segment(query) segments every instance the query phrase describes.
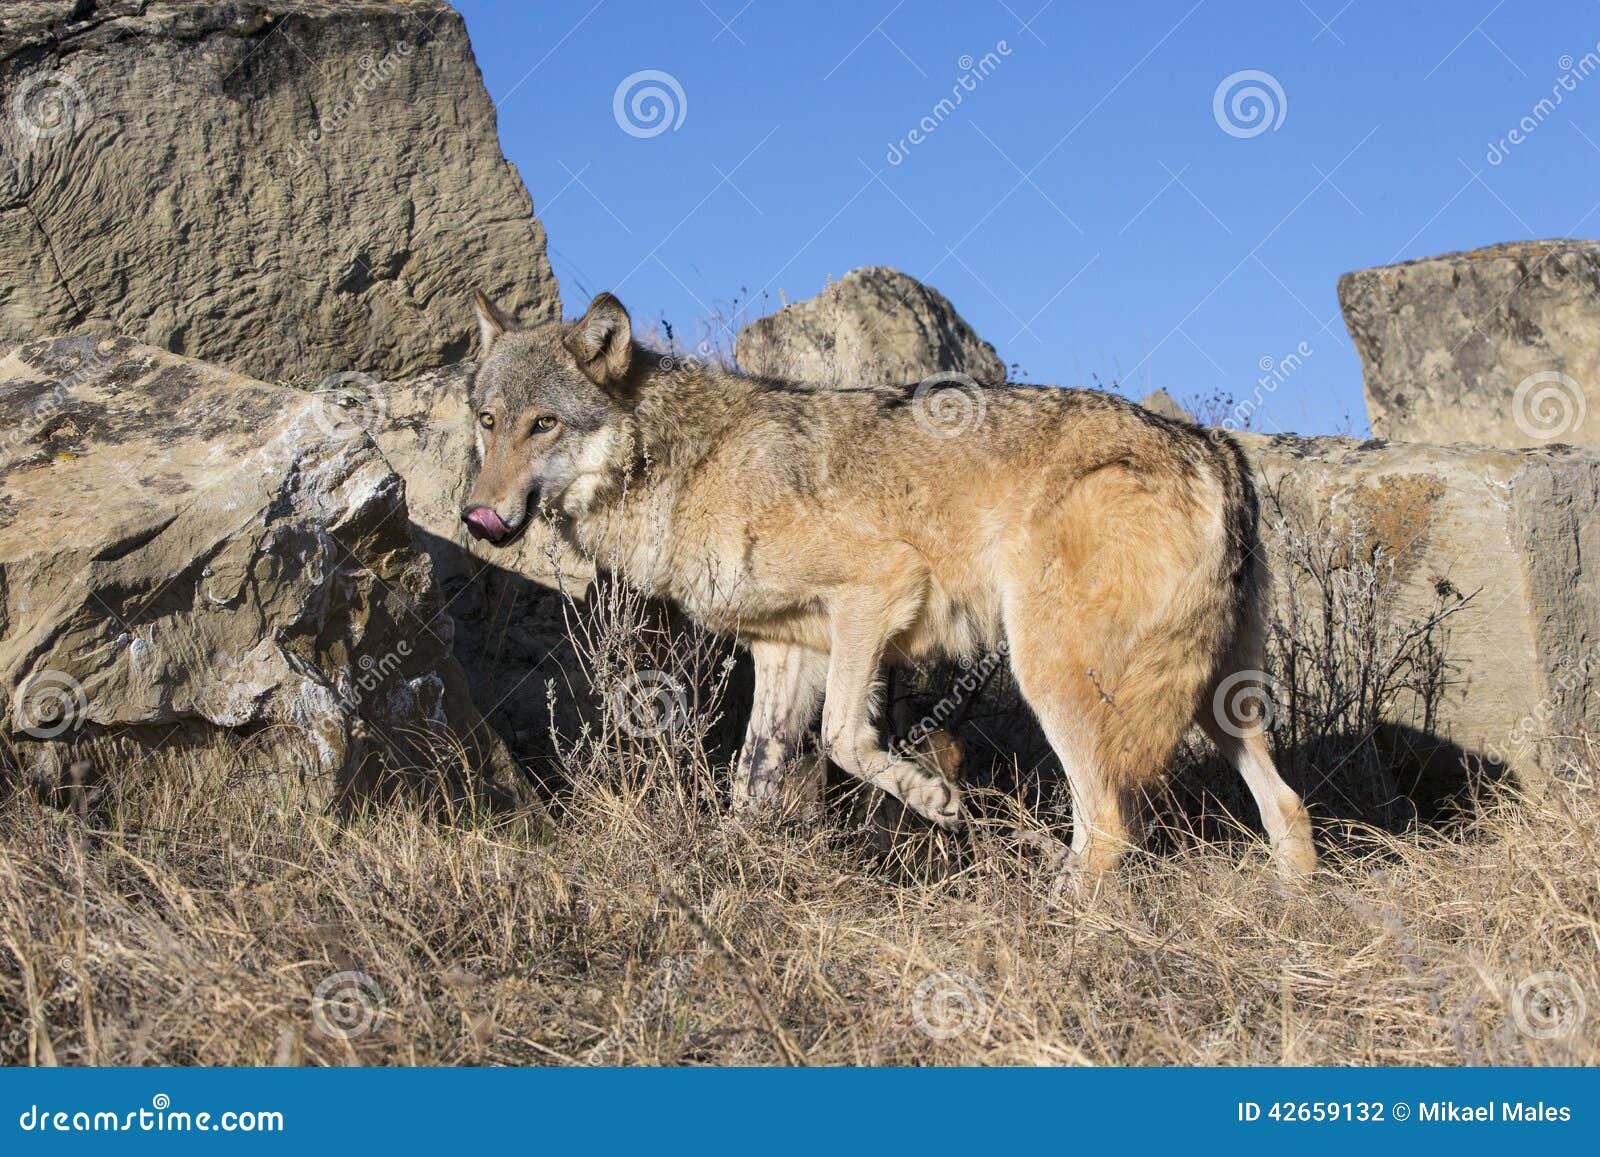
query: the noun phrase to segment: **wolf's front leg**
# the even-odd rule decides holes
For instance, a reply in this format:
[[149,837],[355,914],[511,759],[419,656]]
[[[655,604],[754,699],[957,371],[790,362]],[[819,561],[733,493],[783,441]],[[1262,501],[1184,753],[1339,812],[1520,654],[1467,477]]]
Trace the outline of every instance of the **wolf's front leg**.
[[869,616],[839,616],[836,620],[825,695],[822,727],[824,748],[828,756],[847,772],[891,794],[935,824],[950,831],[959,825],[961,816],[961,792],[955,781],[884,749],[871,717],[871,692],[882,655],[882,639]]
[[755,669],[754,696],[750,720],[735,772],[732,801],[736,810],[746,810],[777,803],[785,815],[820,806],[826,759],[818,752],[802,752],[804,737],[814,720],[829,668],[826,654],[787,644],[756,642],[750,646]]

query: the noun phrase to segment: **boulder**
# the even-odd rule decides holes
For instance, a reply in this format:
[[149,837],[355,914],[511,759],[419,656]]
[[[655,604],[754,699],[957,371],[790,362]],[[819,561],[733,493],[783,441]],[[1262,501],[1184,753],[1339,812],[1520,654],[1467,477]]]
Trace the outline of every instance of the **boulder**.
[[24,343],[0,364],[0,686],[9,694],[3,731],[37,777],[80,766],[125,775],[152,753],[231,743],[245,765],[314,777],[337,795],[441,777],[484,802],[537,806],[529,782],[479,715],[451,649],[453,628],[428,558],[413,545],[403,483],[346,408],[309,394],[264,383],[124,339],[76,336]]
[[1140,399],[1138,404],[1146,409],[1161,416],[1191,423],[1196,421],[1195,416],[1185,409],[1164,389],[1158,389]]
[[987,385],[1005,381],[1007,370],[991,345],[980,338],[941,293],[894,269],[867,267],[852,271],[814,297],[791,305],[745,326],[736,337],[735,356],[740,366],[750,373],[836,386],[873,382],[916,382],[939,373],[963,373]]
[[1600,447],[1600,242],[1558,240],[1510,243],[1346,274],[1338,284],[1340,306],[1363,363],[1368,416],[1377,437],[1428,443],[1464,442],[1511,448],[1559,442]]
[[308,2],[153,0],[91,3],[35,0],[0,9],[0,344],[71,330],[120,333],[262,378],[362,370],[395,377],[461,359],[470,348],[473,320],[462,304],[476,287],[533,320],[558,317],[557,288],[527,190],[499,150],[494,114],[459,15],[439,0]]
[[[1413,746],[1448,746],[1458,779],[1462,755],[1535,784],[1563,769],[1600,725],[1600,579],[1581,562],[1600,546],[1600,453],[1562,446],[1519,451],[1239,434],[1256,469],[1263,500],[1264,537],[1273,560],[1280,622],[1288,599],[1285,588],[1306,558],[1320,559],[1343,589],[1336,604],[1345,615],[1368,605],[1377,631],[1393,632],[1462,603],[1440,626],[1437,652],[1423,647],[1405,681],[1429,685],[1425,695],[1412,688],[1395,695],[1384,707],[1383,720],[1416,736]],[[1366,603],[1350,596],[1349,584],[1369,581],[1374,556],[1387,591]],[[1314,620],[1295,631],[1304,641],[1320,631],[1321,594],[1299,600]],[[1339,621],[1333,627],[1353,639],[1361,626]]]

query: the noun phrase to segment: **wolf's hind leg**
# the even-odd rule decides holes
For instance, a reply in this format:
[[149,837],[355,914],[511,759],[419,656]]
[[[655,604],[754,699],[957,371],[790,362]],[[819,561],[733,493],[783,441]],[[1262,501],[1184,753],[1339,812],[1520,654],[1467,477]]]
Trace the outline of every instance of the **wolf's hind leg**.
[[[1162,775],[1195,712],[1196,690],[1206,675],[1205,656],[1187,657],[1178,633],[1176,644],[1149,628],[1131,647],[1125,647],[1119,624],[1136,617],[1118,608],[1105,614],[1106,596],[1095,590],[1098,600],[1089,604],[1064,596],[1019,599],[1006,620],[1013,669],[1021,690],[1064,767],[1072,797],[1074,866],[1093,876],[1116,867],[1129,847],[1138,842],[1136,798]],[[1098,624],[1093,610],[1102,608]]]
[[1317,857],[1309,816],[1300,796],[1282,779],[1273,761],[1263,725],[1252,718],[1244,728],[1232,720],[1225,726],[1213,713],[1213,703],[1206,702],[1197,714],[1197,721],[1226,758],[1240,773],[1256,802],[1280,872],[1291,878],[1309,877],[1316,869]]
[[1071,864],[1075,871],[1092,876],[1115,868],[1132,840],[1127,793],[1109,775],[1099,756],[1097,705],[1092,681],[1075,673],[1056,673],[1052,684],[1018,670],[1020,685],[1065,771],[1072,803]]
[[828,657],[819,652],[787,644],[756,641],[751,646],[755,680],[752,710],[734,774],[732,801],[736,811],[749,810],[778,802],[786,813],[819,806],[825,773],[825,760],[818,751],[802,752],[806,732],[814,721],[827,675]]
[[[1317,856],[1309,815],[1300,796],[1283,780],[1274,762],[1266,735],[1267,719],[1265,707],[1272,695],[1266,680],[1264,602],[1259,599],[1248,611],[1218,668],[1225,674],[1212,683],[1197,708],[1196,721],[1225,757],[1239,771],[1255,801],[1281,873],[1290,878],[1308,877],[1316,870]],[[1258,576],[1257,585],[1266,588],[1265,573]]]
[[893,795],[941,828],[953,829],[960,823],[960,791],[955,783],[913,761],[896,756],[884,748],[871,718],[872,687],[882,658],[883,632],[874,615],[841,615],[836,617],[821,727],[827,755],[845,771]]

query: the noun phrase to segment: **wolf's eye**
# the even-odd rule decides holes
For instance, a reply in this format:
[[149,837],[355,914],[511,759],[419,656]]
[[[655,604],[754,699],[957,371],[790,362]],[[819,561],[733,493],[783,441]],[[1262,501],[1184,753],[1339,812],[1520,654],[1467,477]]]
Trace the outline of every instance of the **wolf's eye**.
[[493,429],[495,425],[495,419],[493,414],[486,411],[479,414],[478,419],[481,426],[485,429]]
[[533,430],[537,432],[547,432],[555,428],[557,421],[555,417],[546,415],[536,418],[532,425]]

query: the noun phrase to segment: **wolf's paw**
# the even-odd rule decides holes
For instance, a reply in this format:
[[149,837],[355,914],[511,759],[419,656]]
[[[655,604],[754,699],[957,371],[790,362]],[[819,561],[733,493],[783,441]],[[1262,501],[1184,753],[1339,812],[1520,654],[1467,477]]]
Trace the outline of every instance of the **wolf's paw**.
[[961,792],[958,785],[940,777],[919,770],[917,777],[905,785],[901,798],[906,805],[942,829],[949,831],[961,826]]
[[1315,873],[1318,862],[1317,852],[1309,836],[1288,836],[1273,847],[1275,859],[1280,875],[1288,881],[1306,880]]

